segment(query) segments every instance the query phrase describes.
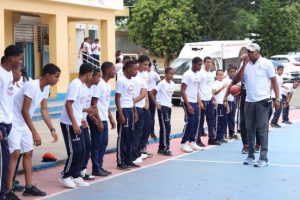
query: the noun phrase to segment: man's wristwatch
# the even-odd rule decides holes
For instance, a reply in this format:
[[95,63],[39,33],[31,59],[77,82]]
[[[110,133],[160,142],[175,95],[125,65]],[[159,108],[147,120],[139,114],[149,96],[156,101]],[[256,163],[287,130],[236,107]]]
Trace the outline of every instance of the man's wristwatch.
[[51,128],[50,131],[51,133],[56,131],[56,129],[55,128]]

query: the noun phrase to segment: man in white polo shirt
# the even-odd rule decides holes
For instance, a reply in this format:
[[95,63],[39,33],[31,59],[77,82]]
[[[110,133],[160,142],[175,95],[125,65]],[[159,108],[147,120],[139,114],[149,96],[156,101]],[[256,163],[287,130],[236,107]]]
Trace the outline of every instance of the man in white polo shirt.
[[[245,112],[245,119],[248,138],[249,150],[247,159],[244,162],[245,165],[249,165],[254,164],[255,167],[262,167],[268,165],[267,151],[268,153],[268,127],[269,125],[268,112],[271,105],[270,92],[271,85],[274,90],[275,96],[274,106],[276,110],[279,109],[279,90],[275,74],[274,68],[272,64],[268,59],[264,58],[260,55],[260,46],[254,43],[247,46],[248,51],[248,55],[243,56],[243,63],[236,77],[234,78],[233,83],[238,83],[243,77],[245,82],[245,86],[247,93],[244,110]],[[255,150],[255,139],[256,131],[257,129],[260,139],[261,146],[260,159],[254,162],[255,158],[254,154]]]

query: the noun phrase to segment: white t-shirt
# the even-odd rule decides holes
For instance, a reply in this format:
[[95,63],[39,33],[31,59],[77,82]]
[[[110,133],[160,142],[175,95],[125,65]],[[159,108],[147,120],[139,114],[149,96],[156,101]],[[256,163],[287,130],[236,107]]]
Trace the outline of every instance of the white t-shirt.
[[14,113],[13,119],[13,123],[15,123],[19,125],[26,125],[22,113],[23,103],[26,95],[28,97],[33,101],[31,101],[31,105],[29,111],[30,116],[32,117],[35,110],[40,104],[41,103],[43,99],[47,99],[49,95],[49,85],[45,86],[42,92],[40,86],[40,81],[41,80],[37,79],[25,83],[18,93],[17,94],[14,99],[14,104],[13,115]]
[[123,69],[123,64],[121,63],[116,63],[115,66],[116,73],[118,74],[121,69],[122,72],[123,74],[122,67]]
[[[227,89],[227,87],[226,87],[223,89],[216,95],[215,96],[217,104],[223,104],[223,100]],[[218,90],[222,88],[223,86],[227,84],[227,81],[225,79],[222,81],[216,80],[213,84],[213,90]]]
[[134,104],[133,100],[134,96],[134,82],[133,78],[129,79],[127,77],[123,76],[123,77],[118,78],[116,85],[116,93],[121,94],[120,101],[121,107],[124,108],[133,108]]
[[198,71],[200,77],[199,90],[200,95],[202,100],[206,101],[210,101],[211,100],[213,95],[212,90],[213,89],[214,77],[212,73],[209,71],[208,73],[206,70],[202,69],[199,73]]
[[93,50],[92,50],[92,54],[99,55],[100,55],[100,49],[99,51],[100,47],[100,44],[98,43],[99,44],[93,43],[92,44],[92,49],[95,49]]
[[124,73],[122,69],[118,71],[117,74],[117,79],[122,78],[120,77],[124,77]]
[[[83,84],[83,91],[82,89],[84,100],[84,108],[88,108],[91,107],[91,103],[92,97],[93,94],[95,89],[95,85],[93,85],[90,87],[89,87],[85,84]],[[88,113],[84,112],[83,111],[82,118],[82,119],[86,120]]]
[[282,95],[287,96],[289,92],[290,93],[292,94],[295,90],[293,87],[293,83],[285,83],[284,85],[283,83],[282,90]]
[[13,80],[13,75],[11,70],[10,72],[6,71],[0,64],[0,122],[3,123],[9,124],[12,123],[13,115],[13,101],[14,97]]
[[156,99],[159,105],[169,107],[171,108],[172,106],[172,95],[174,91],[175,85],[173,81],[169,81],[171,82],[169,83],[164,79],[156,85],[154,89],[157,91]]
[[[278,83],[279,93],[279,97],[281,100],[282,96],[281,94],[282,92],[283,79],[281,75],[280,77],[277,73],[276,75],[277,83]],[[274,89],[271,89],[271,97],[274,98],[275,98],[275,94]]]
[[93,97],[98,98],[98,101],[97,106],[98,110],[101,121],[107,121],[109,120],[108,115],[108,111],[110,107],[111,93],[111,86],[101,78],[100,82],[98,84],[95,88],[95,90],[93,96]]
[[[79,79],[77,78],[73,80],[68,87],[67,93],[66,96],[66,101],[69,100],[73,101],[72,105],[73,113],[75,119],[78,126],[81,126],[81,121],[83,117],[83,109],[85,105],[84,86],[83,82]],[[60,122],[68,125],[72,125],[72,123],[69,117],[65,106],[64,105],[60,119]]]
[[152,91],[160,80],[160,77],[157,72],[153,71],[150,71],[148,77],[148,86],[147,90],[150,91]]
[[267,59],[260,56],[258,60],[257,60],[254,65],[250,60],[245,67],[244,76],[245,86],[247,93],[246,98],[246,102],[257,102],[265,99],[270,98],[271,78],[275,77],[275,71],[273,65],[270,60]]
[[91,55],[92,53],[91,49],[91,45],[89,43],[85,42],[84,41],[82,51],[86,53],[88,53],[88,55]]
[[[133,78],[134,82],[134,98],[135,98],[140,95],[141,91],[141,89],[146,89],[147,91],[148,76],[148,72],[142,71],[144,72],[138,72],[136,76],[136,77]],[[135,103],[135,106],[139,108],[144,108],[146,103],[146,98],[144,98],[138,102]]]
[[[229,86],[229,85],[232,81],[232,79],[230,79],[227,75],[227,77],[222,80],[227,84],[227,86]],[[234,98],[229,92],[228,98],[227,96],[227,100],[232,102],[233,100],[234,102]],[[227,90],[228,87],[225,89]]]
[[[194,72],[191,69],[187,71],[183,74],[182,80],[182,84],[183,83],[187,86],[185,91],[188,101],[192,103],[197,103],[198,101],[198,94],[200,78],[199,74]],[[182,100],[183,102],[183,99]]]

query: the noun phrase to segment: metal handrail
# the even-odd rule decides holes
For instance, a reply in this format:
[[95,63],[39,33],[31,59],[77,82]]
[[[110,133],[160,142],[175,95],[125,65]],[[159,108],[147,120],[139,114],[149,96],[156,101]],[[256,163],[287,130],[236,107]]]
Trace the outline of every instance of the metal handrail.
[[[100,64],[100,60],[98,60],[94,58],[88,54],[83,52],[81,52],[81,54],[86,56],[87,57],[89,58],[87,59],[82,59],[84,60],[88,63],[95,67],[99,68]],[[95,61],[99,63],[99,66],[95,64],[92,62],[91,63],[91,59],[93,61]]]
[[[70,72],[78,72],[79,70],[80,65],[81,65],[83,60],[95,67],[99,67],[100,65],[100,59],[99,62],[98,60],[93,58],[93,57],[86,55],[88,54],[83,53],[83,52],[79,54],[76,52],[71,52],[73,53],[69,53],[69,68]],[[99,66],[95,64],[92,62],[90,61],[98,61],[99,63]],[[83,54],[87,56],[89,60],[83,59]]]

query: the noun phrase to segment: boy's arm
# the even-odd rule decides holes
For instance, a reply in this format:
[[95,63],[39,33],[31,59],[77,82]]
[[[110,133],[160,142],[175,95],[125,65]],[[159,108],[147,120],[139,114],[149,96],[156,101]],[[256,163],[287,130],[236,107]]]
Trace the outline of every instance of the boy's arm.
[[41,139],[34,126],[29,112],[32,101],[32,99],[25,95],[23,104],[21,112],[25,122],[29,128],[32,134],[33,139],[34,141],[34,145],[37,146],[41,145]]
[[55,142],[58,140],[58,136],[54,127],[53,126],[51,119],[49,115],[47,103],[47,99],[43,99],[41,102],[41,114],[43,118],[44,121],[49,129],[54,140],[52,141]]
[[[104,128],[104,126],[100,117],[99,112],[95,113],[97,114],[91,114],[90,117],[95,123],[97,126],[98,130],[100,133],[103,132]],[[96,97],[92,97],[91,106],[93,108],[97,108],[98,98]]]
[[117,110],[119,114],[118,121],[122,124],[126,123],[125,122],[125,119],[123,114],[121,105],[120,101],[121,95],[120,93],[116,93],[115,98],[115,99]]
[[157,109],[160,110],[161,108],[161,107],[156,100],[156,97],[157,93],[156,89],[153,89],[149,94],[150,97],[154,103]]
[[181,94],[185,104],[187,107],[188,113],[193,113],[194,111],[192,107],[188,101],[187,94],[186,96],[186,91],[187,85],[184,83],[182,83],[181,86]]
[[146,97],[147,93],[147,89],[145,88],[141,88],[140,95],[135,98],[134,99],[134,103],[136,103],[140,101],[144,98]]
[[65,105],[68,116],[72,124],[73,129],[75,134],[80,134],[81,130],[80,131],[80,127],[77,123],[74,116],[72,105],[74,101],[72,100],[67,100]]
[[116,128],[116,124],[114,119],[111,113],[111,109],[109,107],[108,111],[108,115],[111,126],[111,129],[115,129]]

